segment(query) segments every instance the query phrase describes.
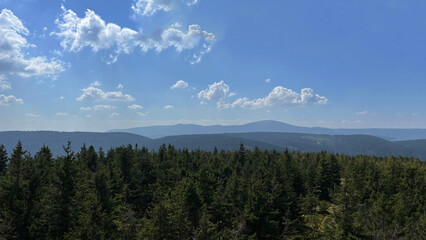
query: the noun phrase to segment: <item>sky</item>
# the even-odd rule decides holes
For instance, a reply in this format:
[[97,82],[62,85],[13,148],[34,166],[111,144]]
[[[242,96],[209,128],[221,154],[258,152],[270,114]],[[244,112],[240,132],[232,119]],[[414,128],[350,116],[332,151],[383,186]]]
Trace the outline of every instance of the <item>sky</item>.
[[100,131],[142,126],[190,123],[205,125],[221,124],[225,125],[240,124],[267,119],[281,121],[299,126],[341,128],[426,128],[426,13],[426,1],[382,0],[373,1],[367,0],[346,1],[336,0],[287,1],[223,0],[90,0],[0,0],[0,131],[17,130]]

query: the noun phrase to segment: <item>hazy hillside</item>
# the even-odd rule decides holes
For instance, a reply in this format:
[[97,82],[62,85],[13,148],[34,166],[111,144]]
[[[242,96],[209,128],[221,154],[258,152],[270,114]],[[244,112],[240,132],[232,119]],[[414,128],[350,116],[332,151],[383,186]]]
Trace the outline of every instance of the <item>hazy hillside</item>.
[[300,127],[277,121],[267,120],[240,125],[234,125],[224,126],[220,125],[204,126],[192,124],[182,124],[167,126],[153,126],[124,129],[114,129],[107,132],[124,132],[136,134],[152,138],[159,138],[167,136],[197,134],[210,134],[233,133],[260,132],[282,132],[295,133],[318,134],[341,135],[351,135],[358,134],[376,136],[387,140],[396,141],[422,139],[426,139],[426,129],[345,129],[336,129],[313,127]]
[[75,151],[79,150],[83,144],[92,145],[98,150],[101,146],[105,151],[110,148],[128,144],[144,146],[150,149],[156,149],[163,144],[170,144],[180,149],[186,148],[192,150],[198,149],[211,151],[216,147],[220,150],[233,150],[238,149],[241,142],[245,145],[247,149],[254,149],[256,146],[262,150],[275,150],[282,151],[287,148],[292,151],[313,152],[325,151],[353,155],[366,155],[387,156],[391,155],[414,156],[426,161],[426,140],[395,141],[395,142],[385,140],[377,137],[365,135],[339,135],[288,133],[275,133],[267,132],[245,133],[213,134],[186,135],[170,136],[157,139],[153,139],[129,133],[104,133],[82,132],[56,132],[37,131],[33,132],[0,132],[0,144],[4,144],[9,154],[20,139],[23,143],[24,149],[29,151],[33,156],[44,144],[50,147],[54,155],[63,155],[62,147],[69,139],[72,143],[72,146]]
[[67,144],[68,139],[72,142],[72,149],[75,151],[79,151],[81,146],[85,143],[88,145],[93,145],[97,150],[101,147],[106,150],[112,148],[125,144],[133,144],[146,145],[150,143],[151,139],[138,135],[126,133],[107,133],[85,132],[65,132],[43,131],[9,131],[5,132],[0,132],[0,144],[4,145],[9,154],[16,145],[19,140],[21,140],[23,144],[23,148],[28,151],[33,155],[44,145],[47,145],[52,151],[53,155],[62,155],[64,152],[62,146]]
[[245,138],[236,135],[220,134],[202,134],[200,135],[189,135],[171,136],[157,139],[153,140],[154,144],[152,145],[155,147],[159,146],[164,143],[165,144],[170,144],[180,149],[184,148],[193,149],[191,150],[199,149],[209,151],[213,151],[215,147],[219,150],[235,150],[240,148],[240,142],[244,144],[246,149],[252,150],[256,147],[263,150],[271,150],[275,149],[280,150],[281,148],[278,144],[271,143],[260,140]]

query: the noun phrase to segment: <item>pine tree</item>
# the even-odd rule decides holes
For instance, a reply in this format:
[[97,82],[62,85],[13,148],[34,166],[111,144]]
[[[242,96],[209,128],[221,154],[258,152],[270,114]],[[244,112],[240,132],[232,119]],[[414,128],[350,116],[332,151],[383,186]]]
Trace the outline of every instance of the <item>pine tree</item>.
[[28,233],[25,218],[25,201],[23,180],[24,174],[25,157],[24,156],[25,152],[22,147],[22,143],[20,140],[14,149],[9,163],[9,167],[7,170],[7,178],[4,178],[5,182],[2,182],[1,197],[0,201],[1,203],[3,219],[1,225],[0,232],[8,239],[24,239],[28,237]]
[[6,173],[8,158],[8,156],[5,148],[4,145],[0,145],[0,176],[4,175]]
[[60,238],[61,239],[65,237],[67,232],[71,230],[74,224],[75,205],[73,201],[75,195],[76,187],[77,170],[75,166],[75,160],[74,153],[71,149],[71,142],[68,140],[67,147],[63,146],[66,156],[58,158],[59,168],[57,172],[57,177],[54,185],[52,189],[55,192],[50,192],[49,196],[51,197],[50,201],[53,206],[49,215],[49,236],[54,239]]

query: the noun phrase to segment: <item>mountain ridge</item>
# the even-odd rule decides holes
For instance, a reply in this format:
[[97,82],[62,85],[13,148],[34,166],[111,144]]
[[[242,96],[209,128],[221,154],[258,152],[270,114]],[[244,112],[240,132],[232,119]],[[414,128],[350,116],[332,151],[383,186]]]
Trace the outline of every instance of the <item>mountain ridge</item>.
[[426,140],[392,141],[369,135],[338,135],[318,134],[267,132],[235,133],[215,134],[200,134],[169,136],[153,139],[135,134],[114,132],[109,133],[89,132],[66,132],[44,131],[8,131],[6,132],[0,132],[0,144],[4,144],[9,155],[19,140],[23,142],[23,148],[33,155],[44,145],[48,145],[54,156],[64,155],[63,146],[70,140],[73,151],[78,151],[85,143],[86,146],[93,145],[95,149],[101,148],[106,151],[114,147],[131,144],[145,147],[151,150],[157,149],[163,144],[170,144],[179,149],[199,150],[213,151],[215,147],[219,150],[238,150],[241,142],[247,149],[252,150],[257,147],[262,150],[272,150],[283,151],[288,148],[290,151],[313,152],[325,151],[350,155],[369,155],[384,156],[399,155],[409,157],[417,157],[426,161]]
[[353,129],[313,127],[305,127],[297,126],[282,122],[273,120],[264,120],[238,125],[212,125],[206,126],[194,124],[183,124],[151,126],[122,129],[113,129],[106,132],[124,132],[136,134],[152,138],[159,138],[169,136],[199,134],[214,134],[233,133],[256,132],[280,132],[295,133],[318,134],[341,135],[349,135],[360,134],[376,136],[387,140],[398,141],[424,139],[426,139],[426,129],[414,128],[367,128]]

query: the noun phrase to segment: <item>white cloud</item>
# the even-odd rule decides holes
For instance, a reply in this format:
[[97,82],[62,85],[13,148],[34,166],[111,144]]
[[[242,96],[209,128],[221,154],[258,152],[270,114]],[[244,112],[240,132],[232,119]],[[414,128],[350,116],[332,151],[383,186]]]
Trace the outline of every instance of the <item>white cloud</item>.
[[33,118],[37,118],[41,116],[40,115],[31,113],[27,113],[26,115],[25,113],[25,116]]
[[228,97],[231,97],[236,95],[236,93],[234,92],[232,92],[228,94]]
[[121,83],[117,85],[119,86],[115,87],[120,90],[122,90],[124,87]]
[[368,112],[365,110],[363,111],[358,112],[355,114],[360,115],[366,115]]
[[220,109],[239,107],[245,108],[246,107],[254,108],[258,108],[278,106],[297,106],[317,104],[325,104],[329,101],[326,97],[315,94],[311,88],[305,88],[301,90],[301,93],[298,93],[290,89],[280,86],[276,86],[266,97],[250,100],[247,98],[240,98],[236,100],[232,103],[228,103],[218,102],[216,106]]
[[61,117],[69,116],[68,115],[68,113],[61,112],[57,112],[56,115],[56,116]]
[[186,33],[180,30],[173,28],[168,28],[150,37],[142,37],[140,42],[138,42],[138,46],[145,52],[151,49],[155,49],[155,51],[160,52],[170,47],[174,47],[177,52],[181,52],[184,50],[192,50],[194,52],[188,60],[192,64],[199,63],[204,55],[209,52],[210,52],[212,44],[215,42],[215,35],[202,30],[200,26],[193,24],[188,27],[188,31]]
[[270,80],[272,79],[269,78],[265,79],[266,84],[267,83],[270,83],[272,81]]
[[202,101],[201,100],[200,105],[208,105],[208,103],[204,101]]
[[203,90],[198,93],[198,98],[201,99],[217,101],[220,101],[224,99],[229,91],[229,86],[222,81],[218,82],[216,82],[210,85],[209,86],[207,89]]
[[61,56],[63,56],[63,52],[59,50],[56,49],[56,50],[51,51],[54,55]]
[[144,108],[142,106],[137,104],[132,104],[134,105],[129,105],[128,108],[129,109],[135,110]]
[[360,120],[342,120],[341,123],[346,124],[359,124],[363,122]]
[[89,85],[91,86],[98,87],[102,85],[103,84],[99,81],[94,81],[96,82],[93,82]]
[[62,6],[63,13],[61,14],[62,20],[57,19],[56,23],[60,31],[58,32],[53,32],[52,34],[62,38],[61,45],[64,49],[73,52],[77,52],[86,47],[91,47],[95,53],[101,49],[108,49],[114,46],[116,47],[116,52],[119,53],[123,52],[127,53],[131,52],[133,46],[128,44],[137,37],[138,33],[135,31],[128,28],[122,28],[116,24],[110,23],[106,24],[94,11],[86,10],[86,14],[84,18],[79,18],[72,10],[68,10]]
[[86,47],[90,47],[95,52],[102,50],[113,50],[113,52],[108,54],[109,58],[106,63],[113,63],[117,61],[119,54],[131,54],[136,46],[144,52],[151,50],[160,52],[173,46],[178,53],[184,50],[190,50],[193,52],[188,60],[191,63],[198,63],[201,59],[203,55],[210,51],[211,47],[215,40],[215,35],[202,30],[199,25],[189,25],[187,33],[172,27],[155,31],[154,35],[148,36],[144,35],[140,32],[127,28],[123,28],[113,23],[107,23],[92,11],[88,9],[84,18],[79,18],[72,10],[68,10],[63,7],[63,13],[60,20],[55,20],[60,32],[53,32],[52,34],[57,36],[62,39],[61,44],[64,50],[72,52],[77,52]]
[[79,101],[104,101],[102,100],[109,101],[133,101],[135,100],[132,96],[128,94],[124,94],[123,92],[119,91],[105,92],[101,89],[90,86],[89,87],[82,89],[82,95],[76,99]]
[[23,99],[17,98],[15,96],[11,95],[7,96],[3,95],[0,95],[0,106],[9,106],[11,104],[15,104],[15,103],[19,104],[23,104],[24,103]]
[[172,8],[172,0],[136,0],[132,6],[132,10],[137,14],[145,16],[151,16],[157,12],[158,11],[163,11],[167,12],[171,10]]
[[35,47],[35,45],[28,43],[26,37],[30,34],[28,29],[23,24],[19,18],[15,16],[13,12],[7,9],[3,9],[0,14],[0,74],[12,75],[16,74],[22,77],[43,76],[49,76],[55,78],[57,75],[65,70],[64,63],[54,58],[49,60],[44,56],[39,56],[27,58],[23,49]]
[[10,82],[6,81],[4,75],[0,75],[0,91],[10,90],[11,89],[11,85]]
[[200,63],[202,59],[203,55],[210,52],[211,50],[211,44],[209,45],[203,44],[203,48],[202,49],[197,52],[199,53],[194,53],[190,59],[188,59],[189,63],[192,65]]
[[90,111],[93,109],[90,107],[80,107],[80,110],[83,111]]
[[182,27],[181,23],[177,22],[176,22],[171,25],[169,26],[173,28],[178,28]]
[[172,109],[175,107],[171,105],[167,105],[163,107],[165,108],[163,109]]
[[59,99],[60,100],[64,100],[66,98],[64,96],[60,96]]
[[114,117],[118,117],[119,115],[120,114],[113,112],[115,113],[113,113],[109,116]]
[[198,2],[198,0],[182,0],[182,2],[184,2],[187,6],[191,6],[197,4]]
[[93,105],[93,110],[98,111],[102,111],[106,110],[115,109],[116,107],[109,105],[95,105],[94,107]]
[[147,116],[147,114],[142,112],[137,112],[138,115],[143,117]]
[[[136,14],[146,16],[148,17],[154,15],[156,12],[161,11],[168,12],[172,10],[175,4],[177,4],[177,0],[134,0],[134,2],[132,5],[132,9]],[[198,3],[198,0],[181,0],[185,5],[190,6],[194,5]]]
[[183,88],[187,88],[189,85],[188,83],[182,80],[178,80],[175,84],[171,86],[171,89]]

